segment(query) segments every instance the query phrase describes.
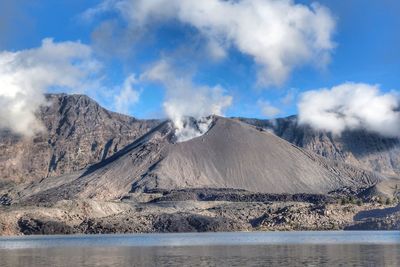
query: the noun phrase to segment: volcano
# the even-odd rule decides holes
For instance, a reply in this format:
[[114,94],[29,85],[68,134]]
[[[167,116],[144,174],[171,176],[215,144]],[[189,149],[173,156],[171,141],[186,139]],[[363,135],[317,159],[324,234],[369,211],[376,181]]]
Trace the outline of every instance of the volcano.
[[298,147],[271,133],[237,120],[214,116],[210,129],[203,135],[184,142],[177,142],[174,133],[175,129],[170,121],[164,121],[144,135],[106,160],[75,173],[64,176],[47,178],[33,184],[24,193],[25,197],[51,199],[82,198],[117,199],[130,192],[147,192],[178,189],[197,188],[223,188],[242,189],[254,192],[269,193],[315,193],[322,194],[343,188],[365,188],[373,185],[384,178],[377,174],[344,163],[330,160]]

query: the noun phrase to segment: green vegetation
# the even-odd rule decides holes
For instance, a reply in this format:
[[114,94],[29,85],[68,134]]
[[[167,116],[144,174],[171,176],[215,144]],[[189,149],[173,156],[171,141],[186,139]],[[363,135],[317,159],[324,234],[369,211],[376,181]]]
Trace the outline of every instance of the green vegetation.
[[341,205],[354,204],[354,205],[357,204],[359,206],[363,205],[363,203],[362,199],[353,197],[354,196],[349,196],[351,197],[346,198],[348,197],[343,197],[340,199],[340,203]]

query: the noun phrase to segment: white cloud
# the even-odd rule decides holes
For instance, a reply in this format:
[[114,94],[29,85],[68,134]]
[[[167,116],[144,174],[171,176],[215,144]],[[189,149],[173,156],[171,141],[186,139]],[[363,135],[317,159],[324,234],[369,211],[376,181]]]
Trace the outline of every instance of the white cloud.
[[14,52],[4,51],[0,52],[0,128],[6,128],[23,135],[30,136],[43,129],[39,121],[37,120],[35,115],[38,110],[39,106],[45,104],[45,99],[43,95],[47,88],[57,87],[76,90],[84,90],[92,81],[93,75],[100,69],[100,64],[92,58],[92,52],[90,47],[79,42],[64,42],[56,43],[51,39],[44,39],[41,46],[37,48]]
[[128,114],[131,107],[136,104],[138,103],[140,96],[140,91],[134,89],[133,86],[138,83],[137,82],[135,75],[131,74],[125,80],[121,88],[117,88],[119,92],[119,93],[114,96],[114,106],[116,111],[121,113]]
[[[179,141],[185,141],[200,135],[207,131],[211,121],[205,118],[210,115],[223,115],[225,109],[231,105],[232,101],[232,97],[224,94],[224,89],[220,86],[208,87],[210,86],[200,86],[193,84],[191,78],[183,75],[177,75],[170,65],[166,60],[159,60],[155,65],[142,75],[141,79],[146,80],[159,82],[163,84],[166,89],[166,98],[163,106],[166,114],[173,122],[176,128],[176,135]],[[188,116],[198,120],[198,124],[196,128],[188,121]]]
[[399,95],[393,92],[385,93],[381,92],[379,86],[360,83],[345,83],[329,89],[325,88],[306,92],[301,95],[298,105],[299,113],[299,123],[309,125],[316,129],[329,131],[335,134],[339,134],[348,129],[363,129],[389,137],[396,137],[400,136],[400,102]]
[[205,1],[191,0],[106,0],[98,6],[87,11],[83,16],[88,17],[93,17],[97,14],[109,11],[117,11],[133,28],[143,28],[148,25],[167,20],[176,20],[193,27],[208,39],[208,49],[215,58],[223,58],[230,47],[234,47],[243,53],[252,57],[254,61],[259,67],[258,82],[263,85],[281,85],[288,77],[294,68],[307,64],[312,64],[318,67],[324,66],[329,62],[330,53],[335,46],[331,39],[335,26],[335,22],[328,9],[316,3],[309,6],[298,4],[291,0],[209,0]]
[[267,117],[269,118],[274,117],[281,113],[281,110],[278,108],[274,106],[268,101],[262,100],[258,100],[257,103],[260,109],[261,109],[262,115]]

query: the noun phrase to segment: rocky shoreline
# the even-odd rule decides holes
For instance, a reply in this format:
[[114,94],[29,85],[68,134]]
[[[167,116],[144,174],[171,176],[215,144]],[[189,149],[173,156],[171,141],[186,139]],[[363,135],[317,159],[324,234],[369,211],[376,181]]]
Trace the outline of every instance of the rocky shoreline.
[[400,230],[400,207],[397,200],[387,204],[380,201],[372,201],[362,202],[360,198],[343,201],[345,198],[331,195],[295,194],[260,194],[242,190],[222,189],[187,189],[162,192],[132,193],[118,200],[112,201],[98,201],[90,199],[63,200],[52,203],[11,203],[9,198],[3,197],[3,203],[0,207],[0,235],[74,234],[143,233],[233,231],[270,231],[335,230]]

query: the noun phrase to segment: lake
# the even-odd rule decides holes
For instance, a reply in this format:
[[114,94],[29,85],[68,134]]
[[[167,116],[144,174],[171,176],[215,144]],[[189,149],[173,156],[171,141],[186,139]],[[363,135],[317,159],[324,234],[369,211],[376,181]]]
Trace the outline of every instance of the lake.
[[154,234],[106,235],[43,236],[5,237],[0,238],[0,266],[400,266],[400,231],[394,231],[347,231],[332,231],[330,232],[283,232],[217,233]]

